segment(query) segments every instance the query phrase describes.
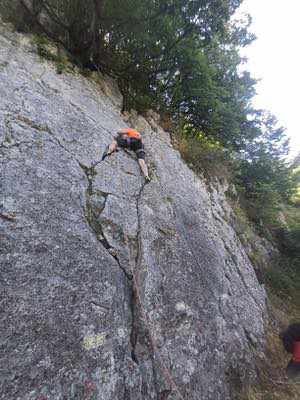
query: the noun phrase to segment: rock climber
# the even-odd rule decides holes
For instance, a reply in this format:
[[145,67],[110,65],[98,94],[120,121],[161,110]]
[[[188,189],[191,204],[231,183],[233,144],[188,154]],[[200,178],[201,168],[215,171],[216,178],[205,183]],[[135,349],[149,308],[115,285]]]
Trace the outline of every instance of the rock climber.
[[134,129],[128,128],[123,128],[117,131],[117,135],[112,142],[104,152],[102,157],[102,161],[108,156],[117,151],[119,147],[131,150],[135,152],[137,156],[139,166],[142,172],[147,183],[150,182],[150,179],[147,166],[145,162],[145,154],[144,145],[142,141],[142,138],[140,133]]
[[287,366],[286,371],[288,378],[295,381],[300,382],[300,323],[294,323],[289,326],[280,336],[282,340],[283,345],[286,351],[292,354],[292,358]]

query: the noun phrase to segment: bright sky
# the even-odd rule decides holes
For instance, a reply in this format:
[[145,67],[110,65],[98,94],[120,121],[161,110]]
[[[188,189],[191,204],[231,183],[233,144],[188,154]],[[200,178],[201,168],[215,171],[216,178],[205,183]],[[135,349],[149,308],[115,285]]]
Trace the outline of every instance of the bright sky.
[[242,52],[249,60],[246,69],[250,71],[255,78],[262,79],[256,86],[257,94],[253,102],[255,106],[271,111],[276,117],[281,125],[287,128],[286,134],[290,137],[291,156],[297,155],[300,151],[300,33],[300,0],[294,0],[249,0],[245,0],[239,11],[251,14],[253,21],[251,30],[257,37],[256,41]]

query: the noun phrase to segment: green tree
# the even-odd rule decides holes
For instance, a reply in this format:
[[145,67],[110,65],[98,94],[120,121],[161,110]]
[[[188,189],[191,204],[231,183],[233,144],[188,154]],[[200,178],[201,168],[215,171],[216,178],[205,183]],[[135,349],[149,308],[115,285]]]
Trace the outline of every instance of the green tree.
[[265,222],[275,222],[277,218],[277,214],[281,204],[289,201],[295,190],[295,181],[293,178],[291,169],[285,158],[288,152],[288,141],[283,128],[277,126],[277,122],[274,117],[266,113],[259,113],[260,118],[255,118],[253,122],[254,126],[258,133],[254,140],[247,142],[245,148],[240,154],[240,169],[236,179],[238,184],[242,187],[246,198],[250,201],[250,206],[253,210],[252,214],[257,221],[262,220]]

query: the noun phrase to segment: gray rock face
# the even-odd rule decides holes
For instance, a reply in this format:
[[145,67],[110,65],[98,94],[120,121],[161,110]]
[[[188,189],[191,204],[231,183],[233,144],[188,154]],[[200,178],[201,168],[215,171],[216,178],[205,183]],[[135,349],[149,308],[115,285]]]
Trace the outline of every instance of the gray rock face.
[[114,97],[110,99],[90,81],[78,75],[56,75],[54,66],[40,61],[28,39],[13,33],[3,26],[0,32],[0,166],[1,170],[0,247],[1,288],[0,299],[0,398],[4,400],[123,400],[155,399],[166,400],[233,399],[238,389],[254,376],[254,354],[262,349],[264,331],[265,291],[258,283],[252,266],[237,236],[224,215],[225,208],[199,178],[185,165],[178,152],[172,148],[168,134],[160,129],[153,117],[148,121],[132,113],[130,123],[143,133],[152,182],[145,185],[133,153],[120,151],[93,168],[118,128],[127,126],[119,110],[120,98],[115,89],[105,91]]

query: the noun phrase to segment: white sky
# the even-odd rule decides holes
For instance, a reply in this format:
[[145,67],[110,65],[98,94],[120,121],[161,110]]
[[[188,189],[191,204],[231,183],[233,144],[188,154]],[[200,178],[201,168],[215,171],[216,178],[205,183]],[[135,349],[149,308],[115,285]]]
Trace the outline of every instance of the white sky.
[[246,68],[251,72],[253,77],[262,80],[256,85],[257,95],[252,103],[257,107],[271,111],[278,120],[280,125],[286,127],[286,133],[290,138],[291,156],[297,155],[300,151],[300,42],[300,0],[294,0],[248,0],[244,0],[239,12],[247,12],[252,16],[253,22],[250,30],[257,36],[257,40],[241,52],[249,59]]

